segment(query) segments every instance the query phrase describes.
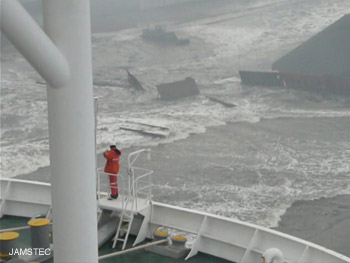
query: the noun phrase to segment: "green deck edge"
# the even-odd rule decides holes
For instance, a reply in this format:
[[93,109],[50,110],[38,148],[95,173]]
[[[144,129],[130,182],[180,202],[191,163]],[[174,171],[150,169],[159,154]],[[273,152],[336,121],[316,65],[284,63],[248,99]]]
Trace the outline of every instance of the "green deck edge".
[[[128,263],[132,262],[143,263],[164,262],[169,263],[185,262],[194,263],[225,263],[232,262],[222,259],[206,254],[202,253],[198,253],[195,257],[190,258],[189,260],[179,259],[175,259],[168,257],[161,256],[142,250],[139,251],[135,251],[124,255],[122,255],[99,261],[99,262],[104,263],[110,263],[114,262],[123,263]],[[26,226],[30,218],[22,217],[8,216],[4,216],[0,221],[0,229],[13,228],[13,227]],[[19,248],[29,248],[30,246],[31,239],[29,230],[22,230],[17,232],[21,233],[18,242]],[[120,242],[115,249],[112,249],[112,239],[103,245],[99,250],[99,256],[118,251],[120,251],[122,245]],[[127,248],[132,247],[135,237],[131,236],[128,241]],[[52,259],[45,262],[52,263],[54,259]],[[150,242],[150,240],[142,243]]]

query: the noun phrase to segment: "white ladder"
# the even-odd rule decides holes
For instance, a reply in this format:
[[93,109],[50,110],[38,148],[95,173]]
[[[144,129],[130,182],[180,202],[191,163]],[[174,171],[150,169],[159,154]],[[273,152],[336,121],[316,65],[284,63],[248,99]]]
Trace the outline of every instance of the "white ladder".
[[[113,242],[112,248],[115,248],[118,241],[122,241],[123,243],[122,250],[124,250],[126,246],[135,214],[137,214],[138,193],[137,186],[137,180],[152,175],[153,171],[141,168],[135,167],[133,165],[141,152],[149,151],[145,149],[143,149],[129,154],[128,159],[128,167],[127,171],[128,175],[128,187],[127,191],[128,193],[126,200],[122,204],[122,209],[118,226]],[[134,169],[143,170],[144,174],[135,179],[135,174]],[[149,185],[144,189],[151,189]],[[147,195],[150,199],[151,194]],[[123,236],[125,237],[119,237],[120,235]],[[142,239],[140,235],[140,241]]]
[[[134,215],[131,211],[130,215],[127,214],[125,210],[124,208],[121,214],[117,230],[116,235],[115,235],[112,248],[116,248],[115,247],[118,241],[122,241],[123,243],[122,250],[124,250],[126,246],[127,242],[129,236],[132,223],[134,218]],[[123,238],[118,236],[122,233],[120,232],[125,232],[125,234]]]
[[[128,190],[129,194],[127,198],[121,213],[119,222],[116,234],[114,238],[112,249],[113,247],[114,249],[118,241],[122,241],[123,243],[122,250],[124,250],[126,246],[134,216],[134,192],[134,185],[133,181],[134,178],[132,169],[128,168],[128,175],[129,181],[128,186],[129,186]],[[131,210],[127,212],[128,205],[130,201],[131,203]],[[122,237],[124,235],[124,238],[118,236],[121,234]],[[122,233],[120,232],[125,232],[125,235]]]

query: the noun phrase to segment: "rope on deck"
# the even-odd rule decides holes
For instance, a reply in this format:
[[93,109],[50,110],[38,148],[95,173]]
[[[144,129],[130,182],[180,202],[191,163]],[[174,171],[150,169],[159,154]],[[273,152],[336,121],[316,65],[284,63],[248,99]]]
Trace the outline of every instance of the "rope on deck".
[[21,226],[23,227],[18,227],[3,229],[0,230],[0,233],[5,232],[11,232],[16,231],[29,229],[31,227],[27,226]]
[[142,245],[132,248],[121,251],[116,252],[104,255],[99,257],[98,259],[101,260],[116,256],[128,253],[139,250],[153,246],[165,243],[168,243],[168,239],[163,239],[161,240],[157,240],[159,241],[152,242]]
[[[4,229],[0,229],[0,233],[7,232],[11,232],[16,231],[25,230],[30,228],[30,226],[20,226],[22,227],[17,227]],[[52,225],[52,223],[49,224]]]

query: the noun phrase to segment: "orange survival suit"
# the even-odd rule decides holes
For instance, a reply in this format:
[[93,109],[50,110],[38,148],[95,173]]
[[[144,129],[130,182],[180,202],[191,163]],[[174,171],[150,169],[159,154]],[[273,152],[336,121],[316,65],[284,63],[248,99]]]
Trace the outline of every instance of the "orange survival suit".
[[[104,171],[106,173],[113,174],[117,175],[119,171],[119,159],[121,155],[121,151],[118,150],[115,145],[111,145],[109,151],[104,152],[104,156],[107,160]],[[118,191],[117,176],[109,175],[110,184],[111,190],[111,198],[117,199],[118,195]]]

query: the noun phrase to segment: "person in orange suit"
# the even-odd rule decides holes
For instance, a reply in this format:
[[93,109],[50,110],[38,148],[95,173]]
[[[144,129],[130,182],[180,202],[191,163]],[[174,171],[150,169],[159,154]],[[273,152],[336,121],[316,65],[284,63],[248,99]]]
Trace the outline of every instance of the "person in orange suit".
[[107,159],[105,167],[104,172],[110,174],[116,174],[114,175],[109,175],[109,178],[111,190],[111,194],[109,198],[108,199],[110,200],[119,198],[118,197],[118,190],[117,175],[119,171],[119,160],[121,155],[121,151],[117,149],[116,145],[110,145],[110,150],[104,152],[103,156]]

